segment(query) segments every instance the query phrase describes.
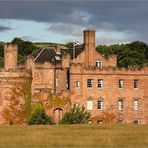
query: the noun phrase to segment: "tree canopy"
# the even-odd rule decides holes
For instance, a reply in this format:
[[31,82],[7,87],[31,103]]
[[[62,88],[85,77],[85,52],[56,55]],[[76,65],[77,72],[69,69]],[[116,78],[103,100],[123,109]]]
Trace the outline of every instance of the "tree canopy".
[[[96,48],[96,50],[105,56],[111,55],[112,54],[116,54],[117,56],[117,61],[118,67],[122,67],[135,66],[141,67],[145,65],[148,65],[148,45],[145,43],[138,41],[134,41],[134,42],[126,44],[120,44],[106,45],[98,45]],[[25,41],[19,38],[14,38],[10,43],[17,44],[19,48],[18,55],[18,60],[20,60],[29,54],[31,54],[34,50],[39,49],[33,43],[29,41]],[[3,67],[3,56],[4,52],[3,51],[3,47],[4,43],[2,42],[0,42],[0,66]],[[68,48],[73,48],[73,43],[71,42],[69,42],[64,45]]]
[[116,54],[117,56],[117,61],[118,67],[122,67],[135,66],[141,67],[148,64],[148,45],[142,42],[138,41],[134,41],[134,42],[126,44],[120,44],[122,45],[117,44],[106,46],[108,45],[98,45],[96,48],[96,50],[105,56],[107,56],[111,54]]
[[34,46],[32,42],[28,41],[25,41],[19,38],[15,38],[10,42],[13,44],[17,44],[19,49],[18,52],[18,56],[19,60],[26,56],[30,54],[36,49],[38,48]]

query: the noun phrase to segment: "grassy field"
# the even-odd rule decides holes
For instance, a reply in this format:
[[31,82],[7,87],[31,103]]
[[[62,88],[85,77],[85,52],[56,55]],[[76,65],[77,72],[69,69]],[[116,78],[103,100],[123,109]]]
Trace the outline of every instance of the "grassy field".
[[0,126],[0,148],[7,147],[21,147],[36,148],[40,147],[44,148],[49,147],[71,147],[80,148],[111,147],[116,147],[118,148],[123,147],[127,148],[128,147],[139,148],[144,147],[148,147],[148,126],[146,125],[60,125],[58,126],[55,125],[51,126]]

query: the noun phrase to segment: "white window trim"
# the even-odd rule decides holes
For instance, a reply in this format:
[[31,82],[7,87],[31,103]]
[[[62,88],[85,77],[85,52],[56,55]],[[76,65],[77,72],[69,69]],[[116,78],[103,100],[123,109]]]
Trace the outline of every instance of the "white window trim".
[[[95,62],[95,67],[100,68],[102,68],[102,61],[97,60],[96,62]],[[100,63],[99,64],[99,66],[96,66],[97,64],[96,63]]]
[[[87,89],[93,89],[93,79],[87,79],[87,83],[86,86],[87,84]],[[91,80],[92,84],[92,87],[88,87],[88,80]]]
[[98,103],[97,106],[98,111],[99,110],[103,110],[103,100],[98,100],[98,102],[96,103],[100,102],[101,104],[101,108],[99,109],[98,107]]
[[100,83],[101,81],[100,85],[101,83],[101,87],[96,86],[99,88],[97,89],[103,89],[104,83],[103,79],[98,79],[98,83],[97,86],[99,84],[99,80],[101,80]]
[[140,121],[139,119],[133,119],[133,123],[133,124],[137,124],[135,123],[134,122],[134,121],[138,121],[137,125],[138,123],[139,125]]
[[137,80],[137,84],[138,83],[136,88],[134,87],[134,89],[137,89],[139,88],[139,80],[137,79],[134,79],[133,84],[134,85],[135,85],[135,81]]
[[[134,109],[134,111],[138,111],[139,107],[139,100],[138,99],[134,99],[133,105]],[[135,103],[136,103],[136,104],[135,105]]]
[[[125,83],[123,79],[119,79],[118,81],[118,88],[120,89],[124,89],[124,84]],[[119,87],[120,85],[120,82],[124,82],[123,83],[121,83],[123,86],[121,87]]]
[[87,110],[93,110],[93,100],[87,100]]
[[[123,111],[124,110],[124,100],[123,99],[119,99],[118,102],[118,109],[119,111]],[[119,104],[122,102],[123,104]]]
[[76,81],[75,84],[75,86],[78,90],[80,87],[80,81]]

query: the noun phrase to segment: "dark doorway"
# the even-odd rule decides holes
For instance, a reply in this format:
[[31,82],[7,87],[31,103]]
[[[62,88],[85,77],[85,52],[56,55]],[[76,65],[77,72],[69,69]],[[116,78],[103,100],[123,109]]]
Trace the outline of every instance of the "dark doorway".
[[59,124],[59,123],[61,120],[63,116],[63,110],[60,108],[56,108],[54,111],[54,120],[55,124]]

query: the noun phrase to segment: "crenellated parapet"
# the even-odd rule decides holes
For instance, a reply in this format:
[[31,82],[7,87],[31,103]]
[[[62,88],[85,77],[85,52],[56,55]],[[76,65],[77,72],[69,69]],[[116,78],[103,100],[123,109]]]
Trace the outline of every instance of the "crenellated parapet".
[[17,50],[18,49],[18,45],[14,44],[5,44],[4,47],[4,49],[9,50]]
[[70,74],[83,74],[102,75],[106,74],[107,75],[148,75],[148,67],[139,68],[137,67],[122,68],[116,67],[103,67],[99,68],[95,67],[91,66],[93,67],[88,66],[90,67],[85,67],[80,63],[73,63],[72,65],[71,63]]
[[6,82],[10,81],[9,82],[15,81],[19,82],[20,80],[20,82],[25,81],[31,81],[32,79],[32,74],[30,70],[22,69],[10,69],[7,71],[4,70],[6,69],[0,69],[0,81],[8,81]]

